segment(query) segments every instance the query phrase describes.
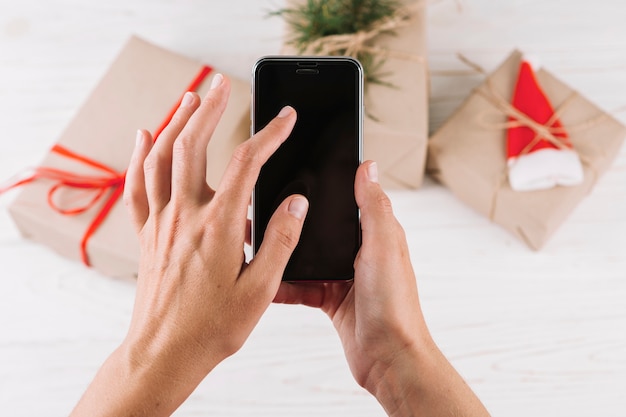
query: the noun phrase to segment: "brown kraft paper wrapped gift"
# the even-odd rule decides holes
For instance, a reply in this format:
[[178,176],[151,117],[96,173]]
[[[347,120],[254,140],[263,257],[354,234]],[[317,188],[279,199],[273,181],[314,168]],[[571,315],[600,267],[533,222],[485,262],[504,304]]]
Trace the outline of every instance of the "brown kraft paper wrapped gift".
[[626,127],[543,69],[536,72],[537,80],[557,111],[563,105],[560,119],[568,133],[574,148],[580,155],[584,171],[584,182],[577,186],[565,187],[561,186],[547,190],[518,192],[512,190],[506,178],[506,129],[491,128],[478,121],[486,114],[495,125],[506,122],[507,117],[496,109],[486,97],[493,91],[510,102],[521,60],[521,52],[515,51],[460,107],[429,141],[428,172],[445,185],[462,200],[520,238],[534,250],[540,249],[581,200],[589,193],[597,180],[608,168],[617,154],[626,134]]
[[[381,57],[384,61],[380,69],[381,78],[387,85],[368,83],[365,89],[366,116],[364,122],[364,160],[375,160],[379,168],[380,183],[387,189],[418,188],[422,183],[426,160],[428,129],[428,72],[426,58],[426,30],[425,1],[403,0],[400,5],[412,6],[413,16],[409,25],[394,30],[394,34],[383,34],[375,38],[375,46],[382,49]],[[288,55],[298,54],[297,50],[288,43],[292,36],[288,31],[282,53]],[[304,0],[288,0],[287,4],[291,7],[301,4]]]
[[[204,65],[136,38],[132,37],[60,137],[58,144],[78,154],[83,155],[122,173],[126,170],[135,142],[136,129],[143,128],[155,132]],[[42,178],[24,186],[8,209],[21,232],[26,237],[49,246],[64,257],[81,260],[81,241],[87,229],[102,207],[102,201],[79,215],[63,215],[52,209],[47,202],[48,192],[53,183]],[[116,202],[100,226],[87,242],[86,251],[91,266],[104,274],[117,277],[135,277],[137,272],[139,249],[138,240],[121,198]],[[231,78],[231,93],[228,106],[213,136],[208,149],[207,180],[213,186],[217,185],[235,147],[249,136],[250,84]],[[62,169],[85,175],[97,175],[102,173],[74,160],[50,152],[41,162],[41,166]],[[81,191],[60,190],[54,197],[56,204],[61,207],[73,206]],[[197,90],[201,97],[208,91],[212,77],[218,70],[212,69]],[[85,196],[81,201],[90,199]]]

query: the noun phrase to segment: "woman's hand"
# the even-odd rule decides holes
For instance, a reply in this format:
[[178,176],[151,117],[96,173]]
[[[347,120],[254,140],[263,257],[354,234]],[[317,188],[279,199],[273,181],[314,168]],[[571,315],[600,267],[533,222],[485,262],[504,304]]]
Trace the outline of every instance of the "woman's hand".
[[274,301],[280,303],[295,303],[321,308],[331,319],[341,338],[348,362],[356,381],[366,388],[376,381],[369,381],[370,376],[375,375],[377,367],[385,368],[406,352],[430,343],[430,337],[421,312],[415,279],[403,230],[393,214],[390,201],[377,182],[377,165],[369,160],[361,165],[357,171],[355,183],[355,197],[361,211],[362,245],[355,261],[354,281],[322,284],[299,284],[283,283]]
[[308,204],[303,196],[289,196],[277,209],[268,226],[263,243],[254,260],[246,266],[243,249],[246,236],[248,203],[261,166],[289,135],[296,120],[295,110],[285,107],[268,126],[236,149],[217,190],[210,189],[205,180],[207,145],[226,106],[230,88],[229,81],[217,74],[203,103],[195,93],[187,93],[172,120],[155,143],[148,132],[139,130],[135,150],[127,172],[124,199],[140,239],[141,252],[135,306],[128,334],[124,342],[106,362],[74,411],[74,415],[100,416],[170,415],[216,365],[241,347],[276,294],[287,262],[298,241]]
[[376,164],[370,161],[359,166],[355,181],[355,198],[361,210],[362,245],[355,261],[355,274],[353,282],[314,284],[298,284],[282,283],[274,301],[281,303],[295,303],[321,308],[331,319],[341,339],[349,366],[357,382],[375,396],[390,416],[488,416],[487,412],[475,395],[438,349],[431,337],[421,311],[415,277],[404,232],[393,214],[390,200],[379,185]]

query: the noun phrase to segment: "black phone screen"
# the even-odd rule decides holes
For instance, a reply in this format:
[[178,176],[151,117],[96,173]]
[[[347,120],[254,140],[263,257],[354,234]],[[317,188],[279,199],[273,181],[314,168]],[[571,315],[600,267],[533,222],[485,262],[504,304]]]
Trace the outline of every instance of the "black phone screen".
[[253,131],[259,131],[286,105],[291,105],[297,112],[297,122],[289,137],[262,168],[254,192],[253,249],[257,253],[270,217],[285,198],[293,194],[303,194],[309,201],[309,208],[299,242],[286,268],[283,279],[289,281],[327,281],[352,279],[354,274],[353,264],[361,242],[359,212],[354,195],[355,172],[361,161],[362,111],[362,71],[359,62],[348,58],[330,58],[279,57],[262,59],[255,65],[253,87]]

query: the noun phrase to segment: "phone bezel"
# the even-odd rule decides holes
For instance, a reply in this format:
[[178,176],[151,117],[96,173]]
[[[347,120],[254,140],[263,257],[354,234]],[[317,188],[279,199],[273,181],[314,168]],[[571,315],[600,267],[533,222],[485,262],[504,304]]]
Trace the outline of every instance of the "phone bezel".
[[[250,132],[251,136],[256,133],[255,129],[256,121],[255,117],[256,109],[256,82],[258,71],[264,64],[277,62],[288,63],[300,62],[304,64],[303,68],[311,67],[318,63],[336,63],[346,62],[354,65],[358,73],[358,130],[357,134],[358,138],[358,164],[360,165],[363,161],[363,137],[364,107],[364,74],[362,65],[357,59],[347,56],[265,56],[258,59],[254,65],[252,70],[251,91],[251,112],[250,117],[251,123]],[[251,213],[251,240],[252,258],[256,256],[256,221],[255,217],[256,195],[256,185],[251,197],[252,208]],[[283,276],[284,281],[297,283],[312,282],[320,283],[327,282],[338,282],[351,281],[353,277],[348,279],[344,278],[330,279],[315,279],[309,280],[303,279],[285,280]],[[360,208],[357,211],[357,220],[360,226]],[[361,233],[359,227],[359,247],[361,243]]]

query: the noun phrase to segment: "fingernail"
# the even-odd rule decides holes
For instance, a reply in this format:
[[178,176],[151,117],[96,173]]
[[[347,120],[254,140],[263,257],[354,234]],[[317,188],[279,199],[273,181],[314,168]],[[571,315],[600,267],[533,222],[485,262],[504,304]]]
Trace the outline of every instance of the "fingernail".
[[183,97],[183,98],[181,102],[181,107],[186,107],[192,104],[192,103],[194,99],[193,94],[190,92],[186,92]]
[[303,219],[306,214],[308,207],[308,200],[303,197],[295,197],[289,204],[288,209],[289,213],[295,217],[300,220]]
[[294,110],[291,106],[284,106],[280,111],[277,116],[279,118],[285,118],[289,116]]
[[371,162],[367,170],[368,178],[371,182],[378,183],[378,172],[377,163],[375,162]]
[[139,129],[138,128],[136,135],[136,147],[139,147],[143,139],[143,132]]
[[216,89],[218,87],[222,84],[223,79],[223,75],[219,73],[216,73],[213,78],[210,86],[210,90]]

